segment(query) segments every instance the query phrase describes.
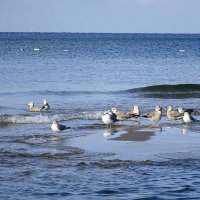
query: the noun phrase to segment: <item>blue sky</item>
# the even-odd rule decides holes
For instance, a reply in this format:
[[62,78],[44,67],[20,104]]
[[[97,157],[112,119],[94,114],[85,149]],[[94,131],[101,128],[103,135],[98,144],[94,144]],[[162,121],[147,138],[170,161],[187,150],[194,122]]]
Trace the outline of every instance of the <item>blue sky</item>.
[[88,32],[121,33],[200,33],[200,0],[0,0],[0,32],[27,32],[31,31],[42,32]]

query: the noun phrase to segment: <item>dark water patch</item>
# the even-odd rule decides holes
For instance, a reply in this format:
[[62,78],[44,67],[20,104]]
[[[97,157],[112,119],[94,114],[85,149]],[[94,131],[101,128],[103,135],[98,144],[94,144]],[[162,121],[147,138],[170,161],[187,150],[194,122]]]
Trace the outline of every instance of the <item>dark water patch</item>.
[[45,200],[47,196],[49,199],[57,197],[57,198],[62,197],[71,196],[72,194],[68,192],[47,192],[45,193],[33,193],[33,196],[36,196],[42,199],[44,198]]
[[[107,170],[120,168],[130,170],[134,170],[142,167],[146,168],[153,168],[157,169],[170,168],[170,167],[178,169],[178,168],[183,169],[198,170],[199,168],[200,163],[200,159],[176,159],[160,161],[150,160],[144,160],[140,161],[136,160],[126,160],[114,159],[108,160],[102,159],[98,159],[98,156],[87,160],[88,159],[80,158],[78,159],[74,157],[70,161],[69,163],[64,163],[64,165],[61,163],[54,163],[48,166],[48,168],[53,168],[57,167],[59,168],[64,166],[65,167],[77,167],[80,169],[91,169],[89,168],[96,170],[100,169],[104,170],[107,169]],[[116,156],[113,154],[108,155],[106,154],[105,156],[101,154],[99,157],[114,156]],[[144,172],[146,171],[142,172],[142,175],[149,175],[148,171]],[[79,154],[82,155],[84,154]]]
[[47,95],[45,96],[49,95],[64,96],[69,96],[84,95],[93,95],[100,94],[104,94],[108,93],[109,94],[108,92],[94,91],[55,91],[48,90],[44,91],[34,91],[34,93],[42,95]]
[[[131,127],[132,128],[127,128],[125,129],[127,133],[125,133],[113,138],[111,138],[111,140],[120,141],[144,141],[148,140],[152,137],[156,135],[155,134],[157,131],[158,130],[144,130],[142,129],[138,130],[134,129]],[[160,131],[159,129],[158,132],[159,131]]]
[[81,126],[77,127],[77,129],[83,129],[81,130],[86,129],[95,129],[93,130],[98,129],[106,129],[106,128],[112,131],[113,132],[117,132],[116,128],[124,128],[128,126],[124,124],[116,124],[112,127],[111,128],[107,128],[107,127],[103,122],[101,123],[97,123]]
[[108,194],[108,196],[112,195],[121,194],[121,192],[117,190],[105,189],[101,190],[100,190],[96,192],[97,194],[103,196],[107,196]]
[[198,160],[199,156],[199,152],[196,150],[197,151],[193,150],[192,152],[188,151],[189,152],[175,152],[172,154],[168,153],[170,154],[165,153],[167,154],[162,153],[164,154],[158,154],[156,155],[164,158],[170,159],[175,161],[176,159],[178,160],[189,159],[187,160],[193,159]]
[[79,155],[84,153],[84,150],[78,148],[72,147],[67,147],[64,152],[52,153],[53,152],[39,153],[19,152],[5,151],[0,151],[0,155],[1,159],[5,158],[10,159],[18,159],[18,158],[22,159],[26,158],[27,159],[35,158],[42,159],[49,159],[47,160],[54,159],[66,159],[70,156]]
[[161,92],[190,92],[188,91],[195,92],[200,92],[200,84],[179,84],[175,85],[157,85],[140,88],[143,90],[141,91],[150,92],[158,91]]
[[136,162],[135,161],[129,160],[123,160],[116,159],[112,160],[101,160],[93,163],[91,164],[99,168],[109,169],[110,168],[123,167],[132,165]]
[[134,200],[164,200],[167,198],[162,198],[158,196],[152,196],[148,195],[148,197],[134,198]]
[[[184,168],[195,169],[195,170],[200,168],[200,161],[199,156],[195,155],[190,155],[190,157],[186,158],[177,158],[167,159],[166,161],[166,158],[164,157],[160,157],[163,159],[165,159],[165,160],[157,161],[151,162],[150,165],[157,167],[173,167],[178,168],[176,167]],[[146,163],[148,164],[150,163]]]
[[197,190],[193,188],[193,187],[189,185],[185,185],[180,189],[176,189],[168,191],[165,192],[169,194],[172,193],[177,193],[178,194],[188,192],[194,192]]
[[[105,160],[103,159],[96,160],[97,158],[93,158],[93,160],[92,160],[77,162],[75,166],[79,167],[88,168],[92,167],[93,168],[107,169],[122,168],[130,167],[141,166],[154,166],[156,165],[155,163],[157,162],[150,160],[145,160],[141,161],[133,160],[123,160],[117,159]],[[103,154],[99,154],[99,156],[104,157],[116,156],[115,155],[114,153],[108,153],[104,155]],[[97,161],[93,161],[94,159]]]
[[200,98],[200,84],[183,84],[171,85],[165,84],[163,85],[156,85],[138,88],[131,89],[123,91],[120,92],[125,93],[129,93],[135,95],[140,96],[144,98],[151,98],[170,99],[179,99],[196,98]]

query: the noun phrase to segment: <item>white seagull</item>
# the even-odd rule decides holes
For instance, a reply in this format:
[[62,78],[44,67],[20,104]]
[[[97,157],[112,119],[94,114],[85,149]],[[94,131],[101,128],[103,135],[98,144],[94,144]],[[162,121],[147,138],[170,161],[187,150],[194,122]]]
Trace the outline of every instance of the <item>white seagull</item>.
[[51,126],[52,131],[57,132],[64,131],[62,130],[68,129],[71,127],[67,127],[64,125],[59,124],[55,121],[54,120]]
[[[179,107],[178,110],[178,112],[182,113],[184,117],[184,113],[187,112],[188,113],[190,117],[193,122],[195,121],[199,121],[192,116],[190,115],[192,114],[194,110],[192,109],[184,109],[181,107]],[[186,120],[188,118],[186,117],[185,117]],[[187,116],[187,114],[185,115]],[[183,121],[184,121],[184,120],[183,119]]]
[[111,128],[112,124],[113,124],[117,121],[117,117],[116,114],[115,114],[110,110],[106,111],[105,111],[102,116],[102,120],[104,123],[105,124],[108,126],[109,124]]
[[187,111],[190,115],[193,111],[193,109],[184,109],[181,107],[179,107],[178,110],[178,112],[183,113]]
[[184,113],[183,120],[186,124],[190,124],[191,125],[193,121],[194,123],[195,119],[194,118],[190,116],[189,112],[185,111]]

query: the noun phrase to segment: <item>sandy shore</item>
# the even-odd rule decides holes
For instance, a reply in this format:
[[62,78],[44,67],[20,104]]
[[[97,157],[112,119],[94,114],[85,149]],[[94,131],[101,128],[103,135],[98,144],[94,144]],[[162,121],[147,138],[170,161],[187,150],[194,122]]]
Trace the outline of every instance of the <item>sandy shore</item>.
[[[186,157],[190,156],[192,157],[197,156],[199,150],[200,138],[200,124],[196,124],[191,126],[187,126],[181,123],[174,123],[176,124],[167,123],[161,124],[157,126],[152,126],[148,124],[143,125],[137,124],[128,124],[119,124],[112,128],[107,128],[101,124],[97,125],[92,125],[86,128],[85,131],[93,129],[93,133],[88,135],[75,138],[71,138],[69,141],[70,145],[76,147],[83,149],[88,153],[112,153],[114,159],[133,160],[147,160],[174,159],[182,157]],[[107,159],[111,159],[110,157]]]

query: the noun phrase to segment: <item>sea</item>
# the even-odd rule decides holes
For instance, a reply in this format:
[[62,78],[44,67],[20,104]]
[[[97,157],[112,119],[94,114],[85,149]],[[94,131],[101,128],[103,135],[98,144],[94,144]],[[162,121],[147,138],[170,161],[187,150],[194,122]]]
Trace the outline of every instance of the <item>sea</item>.
[[[42,33],[0,32],[0,199],[16,199],[22,200],[45,199],[51,200],[58,199],[86,200],[103,199],[159,200],[168,199],[200,199],[200,100],[200,34],[154,34],[86,33]],[[114,107],[123,112],[129,112],[134,105],[139,105],[142,115],[136,119],[130,119],[116,123],[111,127],[105,125],[101,119],[104,112]],[[171,104],[175,110],[179,107],[194,109],[192,115],[197,121],[191,124],[186,124],[181,120],[173,122],[166,117],[166,108]],[[143,118],[142,114],[153,111],[156,105],[162,106],[163,110],[162,117],[158,124],[154,125],[147,119]],[[36,105],[42,106],[45,98],[51,107],[48,111],[36,112],[30,112],[27,104],[31,101]],[[55,121],[70,128],[55,134],[51,129],[51,125]]]

